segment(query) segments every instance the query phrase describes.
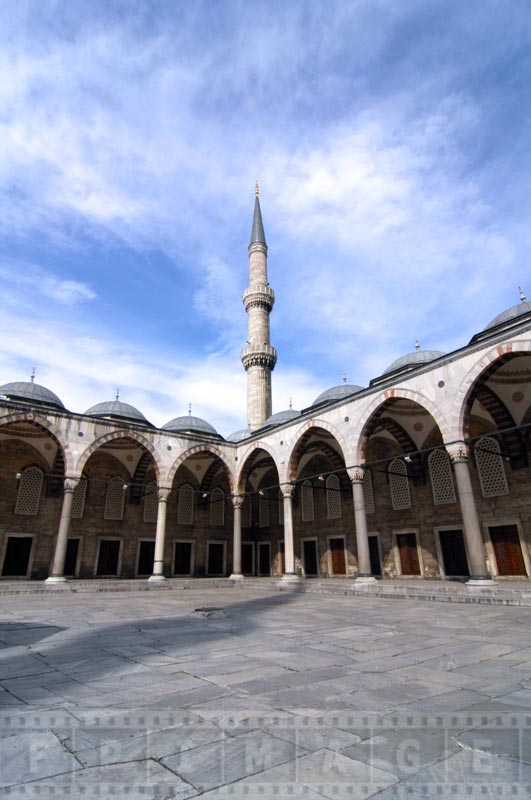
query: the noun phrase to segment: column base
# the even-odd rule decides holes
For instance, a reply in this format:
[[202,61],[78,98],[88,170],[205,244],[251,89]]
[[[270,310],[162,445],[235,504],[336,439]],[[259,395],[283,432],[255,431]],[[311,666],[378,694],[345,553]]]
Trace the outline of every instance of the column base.
[[153,574],[148,578],[148,582],[165,582],[167,578],[163,575]]
[[497,585],[497,582],[489,576],[481,576],[475,577],[471,576],[469,580],[465,582],[465,586],[469,588],[491,587]]
[[376,583],[376,579],[374,576],[370,575],[364,575],[362,574],[355,577],[355,584],[361,584],[370,585]]
[[56,576],[52,575],[45,579],[44,583],[50,585],[69,582],[68,581],[68,579],[64,576]]
[[234,581],[244,580],[244,575],[241,573],[234,573],[229,576],[230,581],[231,580],[236,580]]
[[283,584],[290,583],[299,583],[304,580],[304,577],[299,575],[296,573],[285,573],[281,578],[280,582]]

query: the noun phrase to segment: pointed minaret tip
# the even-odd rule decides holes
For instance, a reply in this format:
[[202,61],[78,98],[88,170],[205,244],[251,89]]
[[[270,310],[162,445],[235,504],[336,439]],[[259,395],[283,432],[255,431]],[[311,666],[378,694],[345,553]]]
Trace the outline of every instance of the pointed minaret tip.
[[256,180],[255,187],[255,196],[258,197],[259,195],[259,185],[258,180]]
[[257,180],[255,187],[255,201],[251,236],[250,241],[250,245],[257,243],[266,245],[266,241],[261,212],[259,197],[259,186]]

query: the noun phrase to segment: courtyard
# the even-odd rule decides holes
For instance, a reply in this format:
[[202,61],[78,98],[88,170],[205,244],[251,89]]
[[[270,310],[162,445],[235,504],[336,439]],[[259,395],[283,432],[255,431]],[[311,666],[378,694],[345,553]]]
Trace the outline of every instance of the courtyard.
[[0,616],[0,798],[161,798],[291,798],[295,800],[421,797],[527,797],[531,787],[531,607],[457,604],[379,597],[346,597],[238,588],[198,588],[183,591],[74,594],[3,595]]

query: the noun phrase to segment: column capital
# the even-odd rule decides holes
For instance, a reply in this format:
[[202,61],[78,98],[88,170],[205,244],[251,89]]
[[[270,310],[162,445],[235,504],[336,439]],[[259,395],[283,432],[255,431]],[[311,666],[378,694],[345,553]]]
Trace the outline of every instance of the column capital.
[[167,502],[171,489],[166,488],[162,487],[157,487],[157,496],[158,502]]
[[469,449],[468,445],[463,441],[460,442],[455,442],[444,446],[449,456],[452,463],[468,462],[470,456]]
[[357,483],[363,483],[364,479],[365,471],[361,465],[357,465],[352,467],[347,468],[347,473],[352,484]]
[[65,493],[73,493],[79,484],[80,478],[69,477],[64,479],[63,489]]
[[232,493],[231,497],[233,508],[238,509],[236,508],[241,508],[243,504],[245,499],[245,495],[233,494]]
[[290,483],[281,484],[280,489],[284,498],[287,497],[291,498],[293,495],[295,488],[295,484],[290,482]]

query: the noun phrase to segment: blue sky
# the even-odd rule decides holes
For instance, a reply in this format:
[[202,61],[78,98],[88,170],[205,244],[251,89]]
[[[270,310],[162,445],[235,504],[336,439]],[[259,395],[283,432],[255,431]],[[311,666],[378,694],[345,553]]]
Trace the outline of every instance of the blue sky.
[[271,320],[271,338],[280,355],[273,377],[273,411],[305,407],[346,373],[349,382],[365,385],[419,341],[423,349],[450,351],[465,344],[500,311],[518,302],[518,284],[531,296],[531,240],[531,8],[527,0],[343,0],[186,2],[182,0],[8,0],[0,5],[0,383],[27,379],[36,365],[38,382],[50,387],[75,412],[119,394],[159,425],[191,408],[225,435],[245,425],[245,375],[238,356],[247,336],[241,294],[247,283],[247,250],[257,177],[269,250],[269,277],[277,298]]

